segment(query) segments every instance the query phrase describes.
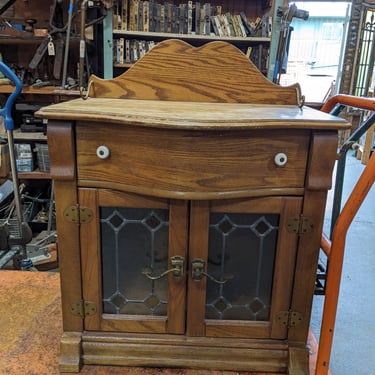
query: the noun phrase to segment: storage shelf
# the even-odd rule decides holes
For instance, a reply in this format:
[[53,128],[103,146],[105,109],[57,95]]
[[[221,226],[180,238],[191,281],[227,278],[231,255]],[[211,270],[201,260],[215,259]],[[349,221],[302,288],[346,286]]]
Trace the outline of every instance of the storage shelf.
[[[13,45],[18,44],[16,45],[29,44],[33,44],[37,45],[42,44],[40,43],[48,37],[41,36],[43,37],[34,36],[33,34],[24,33],[28,35],[22,36],[24,37],[18,36],[0,35],[0,45],[4,44],[8,45],[12,44]],[[70,42],[76,42],[80,41],[78,36],[75,36],[71,37]]]
[[[38,142],[38,141],[47,142],[47,136],[41,132],[23,132],[19,129],[15,129],[13,132],[13,137],[15,141]],[[18,179],[50,179],[51,177],[48,172],[41,172],[38,168],[30,172],[18,172]],[[7,134],[3,129],[0,134],[0,139],[7,139]],[[11,173],[9,173],[8,177],[11,178]]]
[[36,37],[32,34],[28,35],[25,35],[25,37],[10,36],[4,35],[0,35],[0,44],[7,44],[5,45],[14,44],[39,44],[47,37]]
[[46,172],[42,172],[38,169],[33,170],[35,171],[27,172],[18,172],[18,178],[21,179],[49,179],[51,178],[50,174]]
[[[52,95],[71,96],[75,97],[80,95],[79,90],[64,90],[57,86],[47,86],[41,87],[27,86],[22,87],[22,94],[45,95]],[[6,94],[10,94],[15,90],[15,86],[8,84],[0,85],[0,93]]]
[[271,38],[267,37],[222,37],[214,35],[206,35],[184,34],[169,33],[149,32],[135,31],[113,30],[113,35],[121,37],[127,37],[135,39],[152,40],[159,41],[167,39],[179,39],[187,41],[192,43],[197,42],[201,42],[202,43],[210,41],[222,41],[222,40],[238,45],[245,45],[261,43],[270,43]]
[[112,65],[116,68],[129,68],[134,64],[132,63],[115,63]]
[[[15,129],[13,132],[13,139],[19,141],[19,140],[30,141],[47,141],[47,135],[41,132],[23,132],[22,133],[20,129]],[[2,129],[0,134],[0,138],[5,139],[7,138],[7,134],[6,134],[5,130]]]

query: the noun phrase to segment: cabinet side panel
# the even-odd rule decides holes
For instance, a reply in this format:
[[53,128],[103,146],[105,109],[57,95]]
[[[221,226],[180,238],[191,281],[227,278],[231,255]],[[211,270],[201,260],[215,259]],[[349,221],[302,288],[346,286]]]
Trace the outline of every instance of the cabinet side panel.
[[317,131],[312,134],[312,141],[307,172],[306,192],[305,193],[302,215],[310,221],[310,230],[306,233],[302,233],[299,240],[297,258],[296,269],[291,310],[302,314],[302,319],[301,323],[291,328],[289,332],[289,340],[306,342],[308,333],[313,298],[315,286],[316,274],[326,202],[327,192],[331,185],[332,175],[332,170],[336,159],[337,141],[337,132],[321,132]]
[[81,269],[79,239],[79,224],[69,223],[65,221],[63,213],[65,208],[76,204],[77,200],[75,186],[75,184],[64,181],[55,181],[54,187],[55,191],[56,201],[55,205],[56,209],[56,222],[58,234],[58,242],[59,264],[61,284],[63,319],[63,327],[64,331],[82,331],[82,318],[71,315],[70,306],[82,300],[81,283]]
[[70,308],[71,305],[82,300],[81,283],[81,269],[79,239],[79,224],[66,221],[64,217],[64,212],[67,207],[76,206],[77,202],[77,189],[75,180],[73,179],[75,175],[75,157],[73,127],[73,123],[65,123],[56,121],[52,121],[48,126],[48,141],[51,164],[51,172],[56,171],[52,175],[54,179],[54,186],[56,201],[56,220],[59,240],[58,247],[62,298],[63,320],[63,327],[64,331],[82,331],[82,318],[71,315]]

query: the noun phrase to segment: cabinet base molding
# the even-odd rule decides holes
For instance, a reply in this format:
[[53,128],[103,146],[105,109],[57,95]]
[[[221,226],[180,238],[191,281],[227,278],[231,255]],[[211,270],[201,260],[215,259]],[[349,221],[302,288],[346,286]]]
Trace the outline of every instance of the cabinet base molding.
[[[79,372],[81,364],[79,359],[82,358],[82,364],[95,365],[144,366],[155,367],[176,367],[201,369],[237,371],[261,371],[286,373],[288,368],[289,352],[288,345],[282,341],[260,340],[203,338],[168,335],[145,335],[91,332],[84,332],[81,338],[74,333],[65,333],[62,339],[60,366],[60,372]],[[79,348],[82,344],[82,354]]]

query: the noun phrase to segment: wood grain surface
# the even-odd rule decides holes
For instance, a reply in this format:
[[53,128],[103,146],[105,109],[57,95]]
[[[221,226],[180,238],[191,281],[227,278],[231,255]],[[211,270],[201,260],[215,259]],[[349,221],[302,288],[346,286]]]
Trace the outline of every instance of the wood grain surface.
[[106,98],[150,99],[174,101],[260,103],[288,104],[297,104],[303,101],[299,84],[286,87],[282,87],[267,80],[241,50],[227,42],[221,41],[210,42],[200,47],[194,47],[183,41],[175,39],[170,39],[159,43],[148,53],[123,74],[111,80],[104,80],[94,76],[90,77],[91,83],[90,96]]
[[221,130],[229,129],[240,130],[247,128],[301,128],[326,129],[349,128],[350,124],[345,120],[308,107],[300,108],[295,105],[282,105],[231,103],[199,103],[146,100],[91,98],[86,100],[78,99],[41,108],[36,114],[39,117],[62,120],[78,120],[83,119],[88,121],[112,123],[122,125],[188,129]]

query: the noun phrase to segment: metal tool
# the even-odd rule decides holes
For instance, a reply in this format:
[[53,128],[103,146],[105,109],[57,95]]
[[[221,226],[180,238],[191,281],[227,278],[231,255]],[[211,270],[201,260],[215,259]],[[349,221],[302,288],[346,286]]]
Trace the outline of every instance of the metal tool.
[[293,19],[293,18],[297,18],[307,20],[309,16],[309,12],[303,10],[299,10],[295,4],[292,4],[286,9],[279,7],[278,11],[278,15],[282,17],[281,20],[281,26],[278,47],[276,56],[273,80],[274,83],[280,83],[280,75],[286,71],[286,65],[288,57],[288,54],[291,32],[293,29],[290,25]]
[[[79,88],[80,94],[83,99],[87,99],[89,93],[88,82],[87,81],[90,75],[90,66],[86,44],[86,40],[85,31],[88,26],[93,26],[103,21],[107,15],[107,8],[113,7],[110,2],[100,1],[95,1],[83,0],[81,4],[80,36],[79,55]],[[87,23],[87,9],[91,7],[91,8],[95,7],[101,10],[101,15],[95,19],[91,20]],[[86,72],[87,79],[85,80],[85,74]],[[85,63],[86,65],[86,71],[85,68]]]
[[0,110],[0,114],[4,119],[4,124],[7,135],[9,151],[12,179],[14,191],[15,212],[16,214],[17,224],[19,231],[18,245],[21,245],[21,258],[19,262],[19,265],[21,269],[32,267],[32,262],[28,259],[25,246],[32,238],[32,232],[27,222],[23,221],[23,216],[19,188],[19,183],[14,150],[14,137],[13,139],[14,122],[12,116],[12,110],[15,100],[22,90],[22,83],[14,72],[4,63],[0,61],[0,71],[15,84],[15,89],[8,98],[4,107]]
[[60,79],[61,69],[63,57],[64,42],[62,38],[62,33],[66,32],[68,27],[68,23],[64,25],[63,20],[63,14],[61,4],[61,0],[54,0],[54,3],[51,9],[50,22],[50,28],[48,36],[45,38],[39,46],[35,54],[30,62],[28,67],[33,70],[37,68],[41,61],[44,56],[49,49],[53,49],[53,52],[48,51],[52,55],[54,55],[54,69],[53,73],[55,79]]
[[64,89],[66,88],[67,73],[68,63],[69,51],[70,35],[71,29],[72,19],[74,4],[74,0],[70,0],[68,11],[68,18],[66,34],[66,45],[64,57],[63,70],[63,75],[62,79],[61,88]]
[[84,97],[83,92],[85,91],[84,82],[84,66],[86,55],[86,40],[85,36],[86,18],[86,9],[88,1],[89,0],[83,0],[81,4],[81,19],[80,38],[79,69],[79,89],[82,97],[83,95]]

